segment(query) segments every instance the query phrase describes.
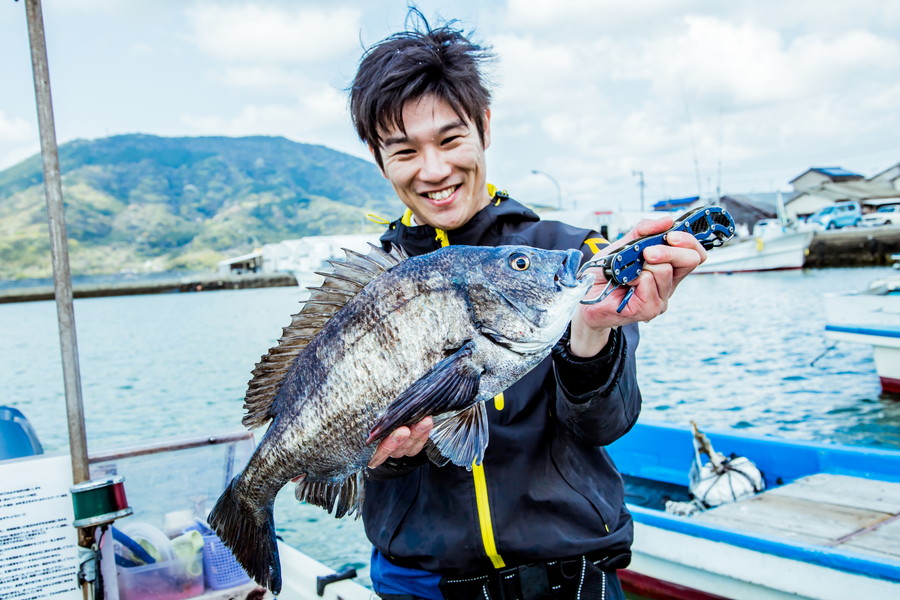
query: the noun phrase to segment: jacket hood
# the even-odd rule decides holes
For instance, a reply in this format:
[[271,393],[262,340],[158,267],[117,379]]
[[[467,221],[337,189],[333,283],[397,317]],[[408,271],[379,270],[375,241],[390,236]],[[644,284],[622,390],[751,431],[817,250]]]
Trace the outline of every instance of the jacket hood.
[[503,225],[534,222],[540,221],[540,217],[530,209],[498,191],[493,197],[490,203],[459,228],[449,231],[439,230],[429,225],[405,225],[402,218],[390,223],[388,230],[379,238],[386,248],[388,243],[401,246],[409,255],[423,254],[437,249],[442,246],[441,240],[446,236],[449,245],[484,245],[490,239],[495,238]]

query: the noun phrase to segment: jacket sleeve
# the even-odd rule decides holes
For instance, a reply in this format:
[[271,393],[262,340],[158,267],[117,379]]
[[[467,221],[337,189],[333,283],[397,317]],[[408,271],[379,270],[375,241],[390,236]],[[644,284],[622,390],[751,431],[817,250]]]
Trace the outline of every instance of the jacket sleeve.
[[401,477],[411,472],[428,461],[426,452],[423,451],[413,456],[404,457],[397,459],[393,458],[389,458],[383,463],[377,467],[370,469],[366,468],[366,476],[373,480],[386,480]]
[[639,337],[637,324],[630,324],[613,330],[607,345],[597,356],[589,358],[578,358],[568,352],[568,332],[554,348],[552,353],[556,383],[556,413],[561,423],[579,440],[590,445],[607,445],[627,433],[637,420],[641,406],[641,396],[636,377],[635,353]]

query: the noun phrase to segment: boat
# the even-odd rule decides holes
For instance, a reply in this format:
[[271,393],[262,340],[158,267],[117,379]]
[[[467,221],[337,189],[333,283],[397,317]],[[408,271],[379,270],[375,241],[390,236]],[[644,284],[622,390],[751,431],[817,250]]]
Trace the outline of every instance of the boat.
[[867,289],[855,292],[835,293],[826,294],[824,298],[827,320],[825,327],[826,336],[831,339],[871,345],[876,369],[884,392],[896,394],[900,393],[900,275],[873,280]]
[[731,273],[799,269],[804,266],[814,234],[813,230],[808,229],[802,230],[788,223],[782,195],[779,190],[776,201],[777,219],[763,219],[754,225],[752,236],[736,236],[708,256],[706,261],[695,269],[693,273]]
[[799,269],[804,265],[810,244],[814,235],[814,231],[778,231],[763,236],[747,237],[735,237],[714,252],[709,253],[707,260],[696,268],[693,273],[728,273]]
[[[93,589],[94,597],[115,600],[216,600],[262,597],[265,592],[252,581],[213,532],[203,528],[205,516],[230,478],[243,466],[255,447],[252,433],[243,431],[150,443],[92,454],[89,458],[91,481],[100,482],[120,477],[131,513],[99,525],[94,535],[100,547],[98,587]],[[83,598],[78,586],[79,561],[76,528],[72,525],[78,515],[79,496],[74,492],[68,453],[45,454],[28,419],[16,408],[0,406],[0,497],[13,502],[0,502],[0,515],[6,531],[19,531],[19,537],[6,535],[0,553],[0,598],[54,598],[72,600]],[[279,597],[288,600],[371,600],[375,593],[351,579],[357,574],[351,568],[338,573],[283,541],[278,543],[285,585]],[[146,564],[125,565],[127,543],[121,544],[124,535],[156,557]],[[185,531],[195,543],[184,552],[175,551]],[[103,497],[87,499],[88,504],[103,505]],[[45,565],[54,564],[50,572]]]
[[666,501],[690,503],[689,468],[695,458],[692,430],[677,425],[639,421],[630,432],[607,448],[626,482],[626,502],[635,524],[632,564],[619,573],[625,590],[649,598],[666,598],[671,600],[843,598],[900,598],[900,451],[803,442],[734,432],[705,431],[717,451],[748,458],[764,473],[765,491],[686,516],[665,512]]

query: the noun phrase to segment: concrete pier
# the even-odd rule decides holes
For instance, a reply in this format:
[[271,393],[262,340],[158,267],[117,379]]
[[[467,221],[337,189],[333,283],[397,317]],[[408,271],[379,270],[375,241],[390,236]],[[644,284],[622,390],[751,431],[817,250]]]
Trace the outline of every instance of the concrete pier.
[[[129,295],[192,292],[292,286],[297,286],[296,278],[288,273],[272,273],[268,274],[247,274],[237,275],[199,274],[194,276],[144,281],[133,281],[118,283],[86,284],[74,284],[73,289],[73,297],[78,298],[103,297]],[[54,291],[52,285],[31,287],[0,289],[0,303],[48,300],[54,299]]]
[[900,225],[889,225],[873,228],[851,228],[817,232],[811,243],[804,267],[809,268],[838,267],[882,266],[891,264],[890,255],[900,253]]
[[[867,229],[850,228],[816,233],[809,247],[805,268],[880,266],[891,264],[891,254],[900,254],[900,224]],[[101,297],[127,295],[189,292],[267,287],[296,286],[297,282],[293,275],[285,273],[234,275],[202,274],[177,278],[116,283],[74,284],[73,293],[75,298]],[[42,286],[0,289],[0,303],[46,300],[53,299],[53,285]]]

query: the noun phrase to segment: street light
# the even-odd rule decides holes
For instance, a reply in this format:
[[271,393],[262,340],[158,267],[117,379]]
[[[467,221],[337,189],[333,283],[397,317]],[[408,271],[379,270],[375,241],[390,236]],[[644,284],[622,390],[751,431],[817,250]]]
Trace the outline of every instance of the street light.
[[556,188],[557,192],[558,204],[558,210],[562,210],[562,198],[561,189],[559,184],[556,179],[547,173],[539,170],[533,169],[531,174],[542,175],[546,177],[553,183]]

